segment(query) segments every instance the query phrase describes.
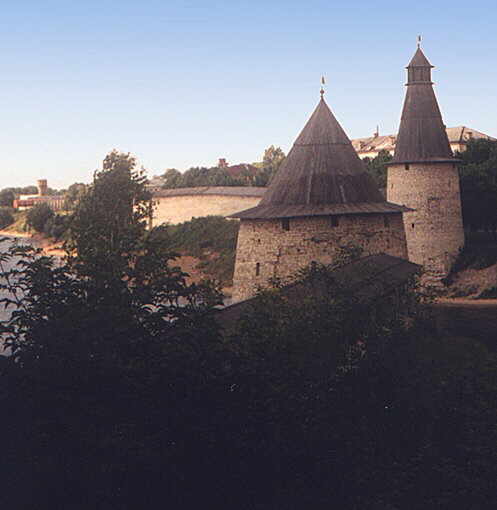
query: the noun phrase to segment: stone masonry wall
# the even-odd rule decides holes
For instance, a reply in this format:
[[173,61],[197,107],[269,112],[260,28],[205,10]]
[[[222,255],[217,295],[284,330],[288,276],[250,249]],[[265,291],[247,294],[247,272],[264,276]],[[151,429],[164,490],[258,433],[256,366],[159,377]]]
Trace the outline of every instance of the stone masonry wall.
[[193,194],[189,196],[156,197],[153,201],[155,205],[153,212],[152,227],[165,223],[175,224],[191,220],[194,217],[202,217],[212,215],[217,215],[226,216],[257,206],[262,197],[231,196],[217,195],[203,195]]
[[407,250],[402,215],[398,214],[345,215],[340,217],[338,226],[332,226],[331,217],[309,217],[289,219],[289,231],[283,230],[282,220],[242,220],[239,233],[235,266],[233,296],[234,301],[246,299],[252,296],[258,286],[264,286],[270,278],[276,277],[284,280],[295,273],[299,268],[307,266],[314,261],[326,264],[332,263],[338,249],[342,246],[357,245],[362,247],[365,255],[385,253],[402,258],[407,258]]
[[404,218],[409,260],[425,267],[428,282],[435,283],[447,275],[460,249],[464,244],[464,235],[461,208],[458,168],[452,163],[440,163],[438,164],[409,164],[407,170],[404,164],[390,166],[388,171],[387,190],[387,201],[414,208],[414,212],[404,213]]

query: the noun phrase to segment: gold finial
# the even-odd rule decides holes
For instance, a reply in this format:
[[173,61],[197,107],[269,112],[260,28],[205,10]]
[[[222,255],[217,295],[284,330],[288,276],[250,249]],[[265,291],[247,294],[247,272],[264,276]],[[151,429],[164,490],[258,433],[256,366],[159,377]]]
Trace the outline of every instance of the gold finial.
[[322,99],[325,92],[324,87],[325,83],[325,79],[323,75],[321,78],[321,87],[320,91],[321,99]]
[[419,49],[421,45],[421,41],[422,39],[421,35],[418,35],[417,38],[417,45],[418,49]]

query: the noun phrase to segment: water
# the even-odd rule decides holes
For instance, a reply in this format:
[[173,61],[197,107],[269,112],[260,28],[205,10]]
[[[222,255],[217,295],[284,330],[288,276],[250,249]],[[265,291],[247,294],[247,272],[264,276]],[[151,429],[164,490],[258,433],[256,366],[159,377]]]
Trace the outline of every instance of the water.
[[[0,253],[5,253],[5,252],[13,242],[17,242],[21,245],[27,245],[36,246],[36,242],[30,239],[10,237],[6,241],[0,242]],[[6,309],[3,305],[0,308],[0,321],[8,320],[13,310],[12,306]],[[2,263],[1,271],[7,271],[15,267],[19,259],[18,257]],[[1,339],[0,340],[0,354],[9,354],[8,350],[3,347]],[[0,290],[0,298],[9,297],[9,293],[4,290]]]

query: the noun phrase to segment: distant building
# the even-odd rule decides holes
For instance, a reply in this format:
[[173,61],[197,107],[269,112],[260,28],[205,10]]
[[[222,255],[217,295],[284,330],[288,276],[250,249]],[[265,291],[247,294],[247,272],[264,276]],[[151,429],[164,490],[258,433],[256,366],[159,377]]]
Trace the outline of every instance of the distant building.
[[[354,139],[350,141],[361,159],[368,157],[368,158],[375,158],[381,150],[385,150],[393,156],[395,150],[397,139],[397,135],[379,135],[378,129],[371,137]],[[461,152],[465,151],[469,141],[475,139],[486,139],[495,141],[497,139],[474,129],[463,126],[446,128],[447,135],[452,152]]]
[[149,179],[146,185],[147,190],[153,193],[160,191],[162,189],[166,182],[165,178],[161,176],[154,176],[150,179]]
[[48,195],[48,185],[46,179],[37,180],[38,194],[25,195],[21,195],[16,199],[14,200],[13,205],[14,209],[21,210],[26,210],[36,205],[44,203],[48,205],[53,211],[63,210],[65,207],[65,196],[61,195]]

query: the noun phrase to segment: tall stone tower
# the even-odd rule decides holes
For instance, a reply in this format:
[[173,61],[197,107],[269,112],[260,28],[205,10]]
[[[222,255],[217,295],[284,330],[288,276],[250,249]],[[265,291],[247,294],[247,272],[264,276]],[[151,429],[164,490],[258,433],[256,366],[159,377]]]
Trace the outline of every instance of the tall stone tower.
[[404,205],[415,210],[404,214],[404,219],[408,250],[409,260],[424,266],[426,273],[426,283],[436,284],[447,275],[456,256],[464,244],[464,233],[462,219],[458,168],[450,147],[446,131],[432,86],[431,75],[432,67],[419,46],[407,68],[408,74],[407,92],[403,109],[394,157],[388,168],[387,191],[387,200]]
[[408,258],[402,213],[411,209],[386,202],[352,146],[350,141],[322,97],[319,104],[300,134],[258,206],[241,212],[232,216],[240,219],[240,225],[235,266],[233,299],[237,301],[251,297],[258,286],[264,286],[270,278],[276,277],[283,280],[314,261],[326,264],[332,263],[340,247],[352,244],[361,246],[366,254],[386,253],[403,258]]

